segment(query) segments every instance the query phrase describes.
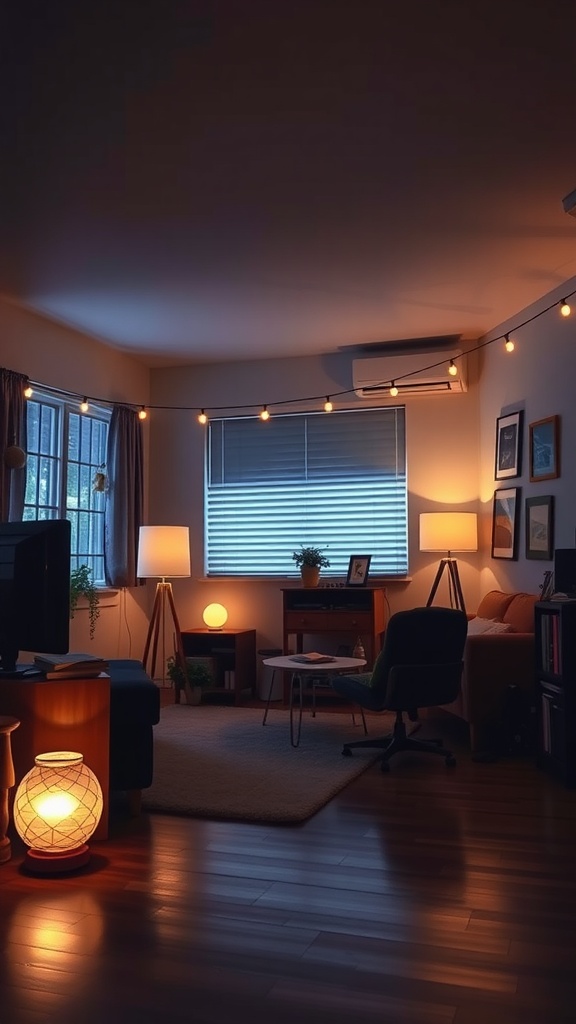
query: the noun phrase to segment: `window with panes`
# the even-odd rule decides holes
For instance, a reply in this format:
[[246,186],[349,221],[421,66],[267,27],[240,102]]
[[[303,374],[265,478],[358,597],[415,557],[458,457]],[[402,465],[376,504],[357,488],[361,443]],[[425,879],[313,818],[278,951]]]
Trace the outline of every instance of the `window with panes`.
[[77,405],[52,395],[36,392],[27,402],[27,453],[24,519],[68,518],[71,522],[71,569],[86,563],[92,570],[92,578],[96,584],[104,584],[104,521],[105,493],[94,489],[93,482],[96,471],[105,465],[110,413],[108,409],[91,406],[86,413],[80,412]]

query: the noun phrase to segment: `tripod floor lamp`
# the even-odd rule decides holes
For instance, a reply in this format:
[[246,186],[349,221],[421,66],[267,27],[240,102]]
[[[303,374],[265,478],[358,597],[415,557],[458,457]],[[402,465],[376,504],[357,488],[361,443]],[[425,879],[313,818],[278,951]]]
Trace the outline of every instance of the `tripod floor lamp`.
[[158,653],[159,641],[161,641],[162,680],[166,672],[166,619],[170,619],[174,630],[174,653],[181,665],[184,666],[184,655],[178,618],[174,601],[171,582],[167,581],[166,577],[189,577],[191,573],[190,559],[189,528],[180,526],[140,526],[137,571],[137,576],[144,578],[159,577],[142,661],[149,674],[154,678]]
[[459,575],[457,560],[451,556],[453,552],[477,551],[477,513],[457,512],[421,513],[419,518],[420,540],[420,551],[433,552],[446,552],[446,556],[441,558],[426,607],[432,604],[445,570],[448,575],[448,583],[451,607],[466,611]]

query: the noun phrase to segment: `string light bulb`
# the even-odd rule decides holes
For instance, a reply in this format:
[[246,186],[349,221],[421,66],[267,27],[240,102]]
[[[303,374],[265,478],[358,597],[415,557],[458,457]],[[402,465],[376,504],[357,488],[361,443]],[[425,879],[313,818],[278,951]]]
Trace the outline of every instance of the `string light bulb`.
[[456,377],[458,373],[458,369],[452,358],[449,363],[448,372],[452,377]]
[[29,384],[24,390],[24,397],[28,399],[29,398],[31,398],[33,394],[33,390],[31,386]]
[[203,425],[207,424],[208,418],[204,409],[201,409],[201,410],[197,418],[199,423]]
[[509,353],[513,352],[515,347],[514,341],[510,339],[509,334],[505,334],[505,350]]
[[82,413],[84,413],[88,412],[89,406],[86,395],[82,401],[80,405],[80,409]]
[[262,410],[259,415],[262,421],[266,421],[270,418],[270,414],[268,410],[266,405],[264,405]]
[[333,411],[333,405],[330,399],[330,396],[326,396],[326,400],[324,404],[324,411],[328,413],[332,411]]
[[560,308],[560,312],[563,317],[568,317],[571,313],[571,306],[567,303],[566,299],[563,299]]
[[399,390],[394,381],[393,380],[389,392],[390,396],[395,397],[399,394]]
[[145,406],[142,406],[138,414],[140,420],[145,420],[147,417],[147,412]]

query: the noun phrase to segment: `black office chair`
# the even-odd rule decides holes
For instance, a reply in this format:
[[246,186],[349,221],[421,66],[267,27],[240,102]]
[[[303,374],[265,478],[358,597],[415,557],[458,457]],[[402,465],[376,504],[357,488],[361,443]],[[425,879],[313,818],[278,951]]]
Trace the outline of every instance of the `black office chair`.
[[348,676],[335,676],[331,683],[336,692],[367,710],[378,711],[390,710],[397,713],[393,733],[384,737],[345,743],[342,753],[350,756],[354,747],[372,747],[382,749],[381,771],[389,771],[389,759],[400,750],[413,750],[442,755],[449,766],[456,764],[452,751],[443,748],[441,740],[421,741],[407,734],[403,714],[407,714],[410,721],[418,723],[418,708],[440,706],[452,702],[459,694],[463,664],[463,654],[467,633],[467,618],[464,612],[450,608],[428,607],[394,613],[387,624],[383,648],[377,658],[372,672]]

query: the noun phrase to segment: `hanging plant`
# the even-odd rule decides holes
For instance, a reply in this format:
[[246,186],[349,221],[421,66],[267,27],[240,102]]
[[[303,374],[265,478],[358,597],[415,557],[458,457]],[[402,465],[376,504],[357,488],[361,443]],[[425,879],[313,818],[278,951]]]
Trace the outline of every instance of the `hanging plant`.
[[105,470],[105,464],[101,464],[95,472],[92,482],[92,488],[93,492],[105,492],[107,485],[107,478]]
[[85,564],[71,570],[70,579],[70,619],[74,618],[79,598],[83,597],[87,600],[88,606],[90,639],[94,638],[96,623],[100,613],[98,592],[92,579],[92,569]]

